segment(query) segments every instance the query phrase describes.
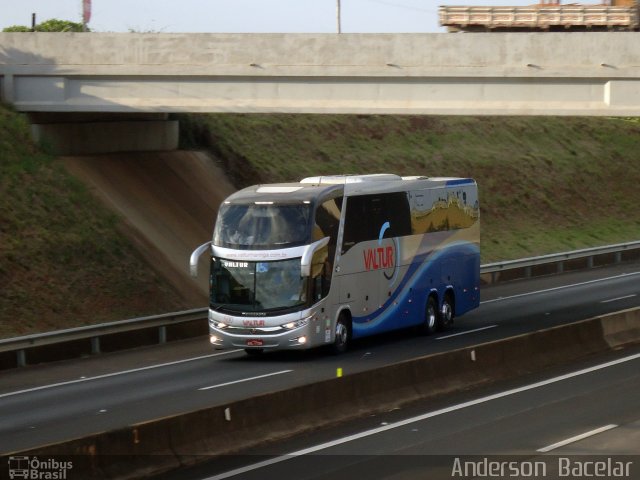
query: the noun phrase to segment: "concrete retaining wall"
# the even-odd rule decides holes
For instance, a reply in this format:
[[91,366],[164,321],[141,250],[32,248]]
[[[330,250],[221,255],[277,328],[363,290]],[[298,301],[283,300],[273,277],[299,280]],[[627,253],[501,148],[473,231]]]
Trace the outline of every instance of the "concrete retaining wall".
[[462,349],[423,357],[369,371],[277,392],[270,393],[224,405],[131,426],[118,430],[19,453],[23,455],[45,457],[75,455],[74,474],[87,478],[137,478],[208,459],[215,455],[230,454],[264,442],[284,438],[320,427],[401,406],[412,402],[516,377],[587,357],[594,354],[640,343],[640,307],[571,324]]
[[127,121],[52,123],[31,125],[32,135],[35,141],[42,144],[51,149],[53,153],[60,155],[82,155],[120,152],[149,151],[168,151],[177,149],[179,137],[179,126],[178,121],[140,121],[131,120]]

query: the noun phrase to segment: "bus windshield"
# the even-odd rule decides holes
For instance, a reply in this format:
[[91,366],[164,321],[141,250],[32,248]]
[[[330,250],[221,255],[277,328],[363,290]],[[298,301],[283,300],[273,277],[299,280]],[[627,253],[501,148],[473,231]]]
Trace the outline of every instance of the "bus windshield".
[[264,250],[286,248],[302,245],[309,243],[310,238],[311,204],[286,204],[282,205],[264,204],[224,204],[220,207],[213,238],[214,245],[223,247],[256,250]]
[[289,259],[281,261],[259,262],[233,261],[213,257],[211,271],[210,307],[214,309],[222,309],[235,312],[267,312],[271,311],[280,313],[284,310],[295,310],[306,305],[306,293],[307,279],[301,277],[300,258]]

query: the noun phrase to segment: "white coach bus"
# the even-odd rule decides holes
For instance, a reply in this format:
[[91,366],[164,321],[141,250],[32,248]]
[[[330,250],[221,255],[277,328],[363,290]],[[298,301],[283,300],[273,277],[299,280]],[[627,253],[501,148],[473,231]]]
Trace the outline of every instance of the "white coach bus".
[[309,177],[297,183],[259,185],[246,188],[228,197],[220,207],[212,241],[197,248],[191,256],[191,272],[196,276],[198,259],[207,250],[211,256],[209,322],[211,343],[218,348],[244,348],[249,354],[278,349],[301,349],[330,344],[336,352],[344,351],[352,339],[412,326],[429,333],[445,327],[457,317],[479,306],[480,262],[480,232],[477,182],[468,178],[402,177],[390,174]]

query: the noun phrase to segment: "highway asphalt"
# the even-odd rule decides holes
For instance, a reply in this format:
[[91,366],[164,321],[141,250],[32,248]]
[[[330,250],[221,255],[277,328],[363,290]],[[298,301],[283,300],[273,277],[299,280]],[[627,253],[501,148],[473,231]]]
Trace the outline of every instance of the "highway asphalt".
[[[519,472],[518,478],[587,478],[599,468],[610,478],[618,477],[612,469],[618,467],[622,478],[640,479],[640,347],[636,347],[512,381],[431,401],[294,438],[240,455],[216,460],[188,470],[159,477],[164,480],[220,480],[228,478],[238,480],[293,478],[300,480],[327,479],[337,480],[359,478],[373,479],[508,478]],[[494,465],[496,475],[487,475],[477,469]],[[599,467],[587,462],[600,462]]]
[[247,356],[243,351],[213,351],[204,338],[128,352],[119,352],[90,358],[13,370],[0,373],[0,453],[8,453],[132,424],[245,398],[260,393],[288,388],[333,377],[339,367],[345,375],[432,353],[463,347],[591,317],[640,305],[640,264],[626,264],[616,266],[504,284],[483,289],[481,308],[458,319],[452,329],[430,337],[417,336],[410,330],[356,342],[348,353],[334,357],[323,351],[275,353],[256,358]]

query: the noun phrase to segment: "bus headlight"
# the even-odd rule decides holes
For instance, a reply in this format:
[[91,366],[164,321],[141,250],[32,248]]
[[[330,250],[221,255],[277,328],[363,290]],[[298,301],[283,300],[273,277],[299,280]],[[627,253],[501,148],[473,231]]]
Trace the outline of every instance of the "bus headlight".
[[302,327],[308,324],[309,318],[305,318],[297,321],[291,322],[285,323],[287,324],[282,324],[281,327],[282,328],[286,330],[291,330]]
[[228,325],[222,322],[215,322],[214,324],[215,328],[222,330],[228,327]]

